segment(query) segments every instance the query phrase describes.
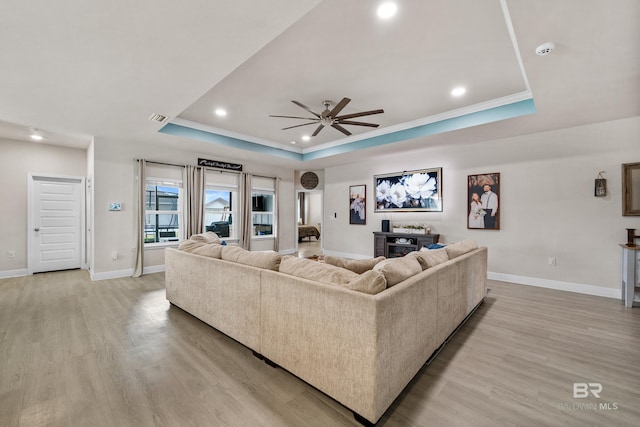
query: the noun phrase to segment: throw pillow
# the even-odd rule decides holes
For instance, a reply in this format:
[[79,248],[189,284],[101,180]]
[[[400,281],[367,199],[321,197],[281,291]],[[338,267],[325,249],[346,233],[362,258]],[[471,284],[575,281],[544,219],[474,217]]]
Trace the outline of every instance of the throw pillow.
[[418,251],[414,252],[406,256],[408,256],[413,254],[421,265],[423,270],[427,269],[448,261],[449,257],[447,252],[444,248],[431,250],[429,249],[423,248]]
[[400,258],[395,258],[387,259],[375,265],[373,270],[381,272],[384,276],[387,282],[387,286],[390,287],[395,285],[423,271],[419,262],[413,257],[402,257]]
[[349,282],[345,287],[349,289],[374,295],[384,290],[387,286],[387,282],[383,274],[377,271],[369,270],[359,275],[356,279]]
[[327,255],[323,258],[325,263],[340,267],[345,268],[354,272],[360,274],[372,269],[376,264],[384,260],[385,258],[384,256],[380,256],[372,259],[348,259],[340,257]]
[[465,240],[455,243],[447,245],[444,249],[448,252],[449,259],[453,259],[459,256],[478,248],[477,242],[471,239],[465,239]]

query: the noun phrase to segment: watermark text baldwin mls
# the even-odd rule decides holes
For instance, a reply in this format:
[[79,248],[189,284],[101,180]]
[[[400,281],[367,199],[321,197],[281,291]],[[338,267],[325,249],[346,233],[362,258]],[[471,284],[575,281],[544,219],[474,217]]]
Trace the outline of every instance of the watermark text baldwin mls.
[[[575,410],[598,411],[609,411],[618,409],[618,403],[598,400],[597,402],[581,401],[565,402],[559,402],[557,406],[559,410]],[[601,395],[603,392],[603,387],[601,383],[593,382],[585,383],[577,382],[573,384],[573,399],[583,399],[592,398],[601,399]]]

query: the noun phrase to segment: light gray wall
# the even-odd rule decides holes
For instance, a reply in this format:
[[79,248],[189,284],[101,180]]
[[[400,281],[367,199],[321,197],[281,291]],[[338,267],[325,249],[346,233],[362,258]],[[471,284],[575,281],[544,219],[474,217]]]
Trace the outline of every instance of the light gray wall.
[[[0,139],[0,172],[1,194],[0,198],[3,202],[3,206],[0,210],[0,277],[14,275],[26,274],[27,265],[28,181],[27,176],[31,173],[85,177],[87,172],[87,150],[68,148],[28,142]],[[15,252],[15,259],[8,256],[9,250]]]
[[[500,140],[485,143],[432,148],[386,156],[377,161],[335,167],[325,170],[325,196],[324,247],[326,252],[356,257],[373,256],[373,232],[381,230],[381,219],[389,219],[394,223],[425,223],[447,243],[470,237],[489,247],[489,269],[494,275],[514,279],[522,278],[523,283],[532,278],[539,284],[545,285],[545,281],[619,289],[621,277],[620,273],[621,249],[618,245],[626,241],[626,228],[640,228],[640,217],[622,217],[621,212],[621,164],[640,161],[640,117]],[[374,196],[373,175],[434,167],[443,167],[443,213],[374,213]],[[494,172],[501,173],[501,230],[467,230],[467,175]],[[349,185],[367,183],[367,226],[349,225],[347,195]],[[594,181],[600,171],[605,171],[609,193],[605,198],[594,198]],[[548,265],[548,257],[557,257],[557,266]],[[338,212],[338,219],[333,219],[333,212]]]

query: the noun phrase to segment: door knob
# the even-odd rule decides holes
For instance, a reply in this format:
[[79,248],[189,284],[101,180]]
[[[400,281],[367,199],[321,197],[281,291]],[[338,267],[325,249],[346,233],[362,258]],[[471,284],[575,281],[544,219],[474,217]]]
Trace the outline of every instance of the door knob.
[[38,232],[40,229],[41,228],[38,227],[34,228],[34,231]]

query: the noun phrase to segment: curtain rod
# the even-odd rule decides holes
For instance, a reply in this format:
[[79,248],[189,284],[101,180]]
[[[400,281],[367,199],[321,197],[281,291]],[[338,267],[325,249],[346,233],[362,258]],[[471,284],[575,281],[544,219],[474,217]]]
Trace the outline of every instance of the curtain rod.
[[[186,165],[175,164],[164,162],[155,161],[149,160],[144,160],[148,163],[150,163],[170,166],[186,168]],[[223,170],[206,167],[202,167],[207,170],[214,171],[240,174],[241,172],[234,171],[228,170]],[[278,177],[273,177],[254,174],[252,174],[252,176],[260,178],[273,179],[277,178]],[[134,158],[135,162],[141,162],[139,161],[143,159]]]

